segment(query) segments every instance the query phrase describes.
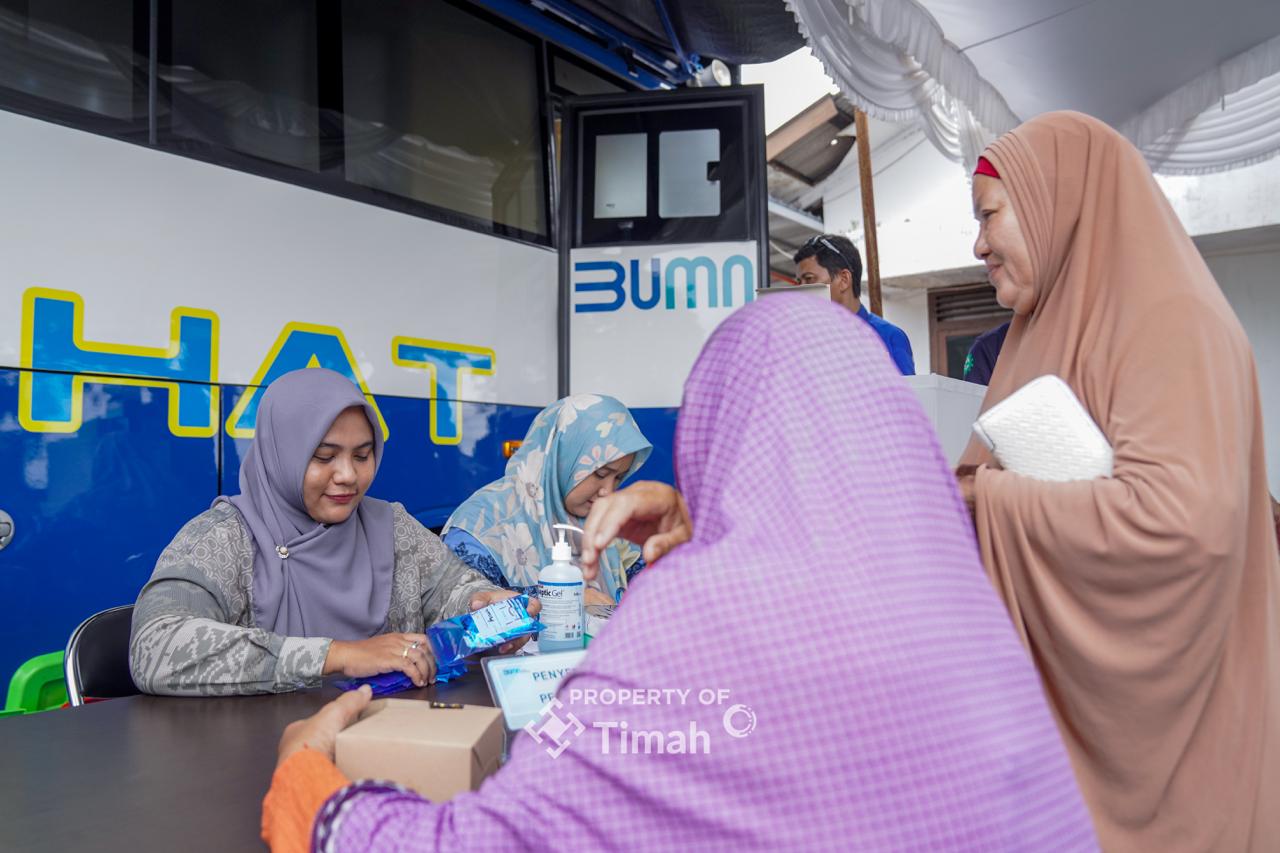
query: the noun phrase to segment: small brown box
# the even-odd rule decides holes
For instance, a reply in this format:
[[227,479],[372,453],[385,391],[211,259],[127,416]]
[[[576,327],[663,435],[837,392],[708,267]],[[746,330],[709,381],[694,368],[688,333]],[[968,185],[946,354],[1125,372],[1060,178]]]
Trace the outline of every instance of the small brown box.
[[351,779],[388,779],[410,787],[432,801],[444,801],[463,791],[475,790],[500,765],[504,736],[501,712],[496,708],[468,705],[456,708],[434,708],[425,700],[383,699],[372,702],[358,721],[338,735],[335,753],[337,767]]

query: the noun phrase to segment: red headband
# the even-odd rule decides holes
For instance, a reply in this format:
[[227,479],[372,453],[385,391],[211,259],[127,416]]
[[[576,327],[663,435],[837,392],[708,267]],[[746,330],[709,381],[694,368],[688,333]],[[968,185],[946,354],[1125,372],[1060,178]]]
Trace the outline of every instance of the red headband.
[[974,175],[984,175],[999,179],[1001,176],[993,165],[984,157],[979,157],[977,163]]

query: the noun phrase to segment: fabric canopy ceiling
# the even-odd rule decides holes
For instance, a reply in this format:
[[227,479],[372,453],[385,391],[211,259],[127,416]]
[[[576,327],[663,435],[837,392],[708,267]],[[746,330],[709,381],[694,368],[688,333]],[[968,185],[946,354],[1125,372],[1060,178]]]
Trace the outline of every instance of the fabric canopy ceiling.
[[786,0],[812,50],[847,97],[871,115],[889,121],[918,121],[936,146],[953,159],[971,164],[987,141],[1041,112],[1058,109],[1079,109],[1111,123],[1138,145],[1158,172],[1198,174],[1245,166],[1280,153],[1280,3],[1275,0],[1138,0],[1027,0],[1014,4],[998,0]]

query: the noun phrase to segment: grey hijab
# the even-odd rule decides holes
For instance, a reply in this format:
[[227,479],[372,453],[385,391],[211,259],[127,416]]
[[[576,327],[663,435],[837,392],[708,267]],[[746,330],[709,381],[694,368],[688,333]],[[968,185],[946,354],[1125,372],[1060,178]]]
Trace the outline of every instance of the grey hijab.
[[256,626],[285,636],[359,640],[376,635],[384,625],[389,611],[394,563],[394,521],[390,503],[364,496],[346,522],[326,526],[313,520],[305,509],[302,491],[303,477],[315,450],[339,414],[349,407],[362,407],[371,423],[376,467],[382,460],[383,441],[378,419],[355,384],[337,372],[321,368],[309,368],[286,373],[271,383],[259,402],[254,440],[240,467],[240,495],[218,498],[215,503],[226,501],[237,509],[254,541],[253,609]]

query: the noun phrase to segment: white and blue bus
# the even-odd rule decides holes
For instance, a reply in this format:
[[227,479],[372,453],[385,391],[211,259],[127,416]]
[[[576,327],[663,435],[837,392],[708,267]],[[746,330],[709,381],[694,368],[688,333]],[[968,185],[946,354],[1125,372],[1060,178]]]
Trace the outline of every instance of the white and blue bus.
[[[801,44],[784,3],[511,0],[0,0],[0,675],[38,653],[59,650],[78,620],[105,607],[131,602],[175,531],[222,492],[234,493],[262,389],[281,373],[314,364],[339,370],[363,389],[379,413],[388,447],[373,493],[402,503],[427,526],[439,527],[455,506],[505,467],[504,444],[521,439],[535,412],[564,393],[590,390],[616,395],[629,405],[656,448],[644,476],[671,479],[670,446],[682,381],[707,332],[767,278],[761,93],[749,87],[688,88],[702,68],[693,47],[735,63],[773,59]],[[696,14],[715,8],[725,15],[752,12],[758,27],[713,33]]]

